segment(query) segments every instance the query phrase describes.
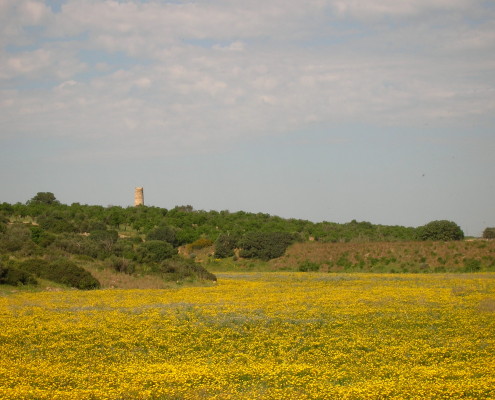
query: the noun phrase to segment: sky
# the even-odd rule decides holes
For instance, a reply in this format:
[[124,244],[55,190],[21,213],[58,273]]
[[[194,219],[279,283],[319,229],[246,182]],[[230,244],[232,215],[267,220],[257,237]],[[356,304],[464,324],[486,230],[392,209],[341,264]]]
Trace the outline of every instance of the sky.
[[291,218],[344,223],[354,219],[387,225],[420,226],[434,220],[446,219],[458,223],[466,235],[479,236],[486,227],[495,227],[495,2],[491,0],[247,0],[169,0],[0,0],[0,202],[24,203],[38,192],[52,192],[61,203],[132,206],[135,186],[144,186],[145,204],[169,209],[179,205],[192,205],[195,209],[259,212]]

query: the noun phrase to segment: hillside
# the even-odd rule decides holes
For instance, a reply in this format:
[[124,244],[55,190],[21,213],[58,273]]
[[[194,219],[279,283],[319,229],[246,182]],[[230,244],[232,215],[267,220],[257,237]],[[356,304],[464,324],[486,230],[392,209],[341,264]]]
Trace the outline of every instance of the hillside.
[[269,266],[275,270],[315,270],[327,272],[472,272],[482,270],[495,270],[495,241],[473,240],[475,241],[459,241],[443,242],[439,241],[413,242],[337,243],[319,243],[315,242],[303,243],[297,243],[287,249],[285,256],[269,262]]
[[0,203],[0,283],[34,284],[40,280],[54,280],[59,284],[85,289],[104,287],[163,287],[164,282],[186,282],[213,281],[217,278],[207,270],[250,267],[273,269],[336,271],[453,271],[494,269],[492,244],[459,244],[464,242],[435,243],[419,241],[423,239],[447,240],[464,238],[464,234],[455,223],[448,221],[434,221],[420,228],[378,225],[354,220],[344,224],[288,219],[261,213],[195,210],[190,206],[178,206],[171,209],[144,206],[130,207],[83,205],[76,203],[70,205],[60,204],[52,193],[41,192],[25,203]]

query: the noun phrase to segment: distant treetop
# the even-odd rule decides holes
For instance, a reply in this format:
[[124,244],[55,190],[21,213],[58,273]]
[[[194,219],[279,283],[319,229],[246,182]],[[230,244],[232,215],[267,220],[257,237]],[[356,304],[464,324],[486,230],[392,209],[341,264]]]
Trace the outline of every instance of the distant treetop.
[[60,203],[56,198],[54,194],[50,192],[38,192],[32,199],[28,201],[28,204],[45,204],[49,205],[54,204],[60,204]]
[[483,234],[483,238],[488,239],[495,239],[495,227],[488,227],[484,230]]
[[464,238],[464,234],[460,227],[454,222],[445,220],[436,220],[438,221],[433,221],[423,226],[418,228],[418,236],[420,240],[446,241],[455,240],[461,240]]

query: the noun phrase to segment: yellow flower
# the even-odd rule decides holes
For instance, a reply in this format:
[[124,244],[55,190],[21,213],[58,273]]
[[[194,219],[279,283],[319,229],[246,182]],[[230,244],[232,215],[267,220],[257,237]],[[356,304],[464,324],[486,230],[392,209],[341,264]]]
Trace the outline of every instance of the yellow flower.
[[484,306],[495,300],[495,274],[459,275],[407,275],[271,273],[224,273],[219,275],[219,285],[204,288],[192,287],[164,290],[104,290],[88,292],[70,291],[38,293],[18,293],[0,298],[0,399],[136,399],[411,399],[495,399],[495,317],[493,308]]

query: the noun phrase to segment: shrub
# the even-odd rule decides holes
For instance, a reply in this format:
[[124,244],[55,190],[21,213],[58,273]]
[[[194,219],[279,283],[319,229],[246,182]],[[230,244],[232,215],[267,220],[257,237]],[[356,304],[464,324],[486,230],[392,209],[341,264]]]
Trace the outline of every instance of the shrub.
[[148,262],[160,262],[173,256],[178,252],[170,243],[162,241],[156,240],[151,240],[141,244],[136,251],[138,260],[145,263]]
[[300,263],[298,267],[298,270],[302,272],[311,272],[317,271],[320,269],[320,265],[317,263],[306,260],[306,261]]
[[114,230],[107,230],[105,229],[103,230],[100,229],[98,230],[91,231],[89,238],[93,240],[99,242],[103,242],[101,241],[115,243],[118,239],[118,232]]
[[129,274],[130,274],[134,273],[135,269],[134,265],[131,260],[121,257],[112,256],[107,259],[106,263],[108,267],[118,272]]
[[213,245],[213,241],[207,238],[199,238],[190,244],[189,247],[196,250],[205,248],[210,246]]
[[20,270],[16,268],[9,266],[4,266],[0,265],[0,284],[4,284],[16,286],[25,285],[37,285],[37,280],[33,276],[26,272]]
[[42,229],[41,227],[33,225],[29,228],[31,232],[31,238],[33,242],[42,247],[46,247],[53,243],[56,238],[56,236]]
[[444,241],[457,240],[461,240],[464,238],[464,234],[460,227],[452,221],[442,220],[433,221],[419,228],[418,229],[418,238],[421,240]]
[[464,272],[475,272],[480,270],[481,268],[481,261],[476,259],[469,258],[465,258],[467,259],[464,259]]
[[31,258],[21,262],[19,265],[19,269],[35,276],[39,277],[43,277],[49,274],[50,265],[47,260],[35,258]]
[[65,259],[60,259],[50,263],[43,259],[29,259],[20,263],[19,267],[22,271],[30,273],[38,277],[79,289],[95,289],[100,287],[100,283],[87,271],[69,260]]
[[200,235],[198,231],[191,227],[186,227],[188,228],[183,228],[177,231],[176,234],[176,245],[179,246],[184,244],[191,243],[198,239]]
[[50,280],[83,290],[96,289],[100,287],[100,283],[89,272],[73,263],[72,261],[65,259],[60,259],[50,263],[50,273],[46,278]]
[[155,228],[148,233],[146,237],[148,241],[154,240],[158,240],[167,242],[173,245],[177,245],[177,240],[175,230],[169,226],[166,225],[162,225]]
[[100,253],[104,253],[102,254],[105,255],[112,253],[116,244],[118,240],[118,232],[114,230],[96,230],[91,232],[89,237],[92,241],[96,242],[101,250]]
[[93,258],[97,258],[100,254],[101,250],[100,247],[96,241],[92,240],[88,237],[76,234],[67,234],[62,237],[58,238],[54,241],[53,246],[60,249],[72,254],[85,255]]
[[76,227],[63,216],[59,215],[52,216],[47,216],[39,217],[38,220],[39,226],[43,229],[55,233],[64,233],[77,232]]
[[0,253],[2,250],[9,253],[14,252],[21,252],[26,255],[32,254],[36,246],[35,245],[31,238],[31,232],[29,228],[25,225],[21,223],[17,223],[7,226],[7,227],[4,233],[0,233]]
[[264,260],[268,260],[282,256],[287,248],[294,240],[293,235],[283,232],[250,232],[242,239],[240,244],[241,248],[240,256],[248,258],[258,258]]
[[218,258],[224,258],[234,256],[234,251],[238,244],[238,237],[235,235],[226,234],[222,234],[218,236],[218,237],[215,243],[215,256]]
[[488,239],[495,239],[495,227],[488,227],[484,230],[483,234],[483,238]]
[[168,274],[170,279],[177,280],[182,280],[186,278],[190,278],[195,279],[216,281],[217,280],[216,276],[208,271],[202,266],[192,260],[175,257],[174,258],[163,262],[160,265],[160,272]]

